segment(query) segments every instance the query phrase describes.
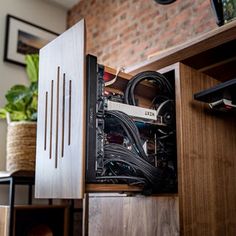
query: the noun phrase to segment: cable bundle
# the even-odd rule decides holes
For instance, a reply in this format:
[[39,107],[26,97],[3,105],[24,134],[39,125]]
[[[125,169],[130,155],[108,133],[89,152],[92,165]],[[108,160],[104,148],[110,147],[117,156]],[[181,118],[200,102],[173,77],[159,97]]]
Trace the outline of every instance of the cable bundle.
[[105,168],[104,171],[100,177],[97,177],[97,179],[108,179],[112,180],[116,179],[125,180],[131,183],[142,183],[147,185],[156,183],[160,182],[162,174],[162,170],[153,166],[152,164],[148,162],[148,158],[143,149],[140,137],[139,131],[132,119],[124,113],[119,111],[107,111],[105,116],[110,116],[115,117],[123,129],[130,142],[132,146],[132,150],[127,148],[122,145],[114,143],[109,143],[104,145],[104,157],[103,164]]
[[[128,178],[134,177],[134,180],[139,180],[139,182],[142,178],[142,182],[146,183],[147,182],[153,184],[159,182],[161,178],[162,172],[159,168],[156,168],[153,166],[148,162],[134,152],[118,144],[107,144],[104,146],[105,156],[104,161],[104,165],[106,165],[110,163],[119,162],[129,166],[132,171],[133,176],[123,176],[123,178],[129,177]],[[109,175],[108,178],[110,177]]]
[[[102,172],[96,177],[99,181],[117,183],[140,184],[149,189],[155,188],[159,191],[165,189],[168,191],[176,186],[176,166],[173,157],[173,153],[175,153],[175,137],[174,112],[174,103],[173,99],[174,91],[172,86],[166,78],[158,72],[152,71],[147,71],[135,75],[128,83],[124,95],[124,103],[137,106],[134,95],[136,86],[141,82],[145,80],[152,81],[154,85],[158,87],[158,93],[152,102],[151,107],[157,110],[158,116],[165,118],[165,126],[161,127],[151,124],[147,125],[144,121],[144,129],[153,131],[145,138],[145,131],[141,131],[142,139],[136,122],[126,114],[120,111],[113,110],[105,111],[105,116],[104,121],[112,124],[106,129],[104,139],[104,154],[101,166],[103,166]],[[151,154],[144,150],[143,145],[147,139],[152,140],[150,135],[155,133],[156,137],[155,147],[153,152],[153,147],[151,147]],[[123,137],[123,140],[117,140],[116,137]],[[113,139],[108,139],[108,137],[113,137]]]
[[141,82],[145,80],[150,81],[154,81],[157,85],[162,93],[164,92],[168,94],[171,98],[173,96],[174,92],[172,87],[169,81],[161,74],[155,71],[147,71],[139,73],[131,78],[127,85],[124,96],[125,102],[127,104],[134,105],[136,106],[137,105],[135,100],[134,93],[136,86]]
[[126,114],[120,111],[115,111],[106,111],[106,115],[109,115],[115,117],[124,130],[133,147],[137,150],[137,154],[139,154],[143,158],[147,160],[148,158],[143,149],[140,137],[139,131],[133,120]]

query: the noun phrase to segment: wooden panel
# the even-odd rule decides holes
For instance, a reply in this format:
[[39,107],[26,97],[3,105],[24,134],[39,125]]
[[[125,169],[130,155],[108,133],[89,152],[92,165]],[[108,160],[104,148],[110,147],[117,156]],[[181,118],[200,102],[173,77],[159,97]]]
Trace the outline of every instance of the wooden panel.
[[133,186],[125,184],[86,184],[86,192],[136,192],[141,192],[143,188],[138,186]]
[[[210,65],[214,65],[227,60],[235,57],[236,45],[236,39],[226,43],[222,44],[215,48],[212,48],[201,53],[199,53],[197,58],[196,56],[194,56],[189,58],[183,61],[184,64],[188,65],[192,65],[192,67],[198,70],[200,69],[203,70]],[[200,60],[200,62],[198,56],[199,58],[204,58],[204,60]]]
[[88,236],[106,236],[104,235],[121,236],[175,236],[179,235],[178,203],[178,198],[176,197],[120,197],[114,196],[116,197],[100,197],[96,195],[88,198],[88,215],[89,213],[88,232]]
[[[236,72],[236,66],[235,68],[236,62],[236,57],[228,59],[225,63],[225,61],[221,61],[223,62],[216,64],[215,63],[213,67],[210,67],[204,68],[203,72],[215,78],[217,78],[217,80],[224,81],[229,80],[233,78],[235,78]],[[203,69],[199,70],[202,71],[202,70]]]
[[[107,76],[106,74],[105,77],[108,76],[108,78],[110,78],[109,74],[113,76],[113,77],[116,76],[117,72],[117,70],[116,70],[113,68],[106,66],[104,66],[104,69],[105,75],[107,72]],[[133,76],[127,73],[121,72],[123,71],[118,71],[118,74],[117,77],[120,77],[125,79],[128,80]]]
[[86,103],[84,69],[85,55],[84,50],[85,46],[84,37],[84,21],[82,20],[73,27],[64,33],[56,39],[40,50],[39,92],[38,111],[37,144],[36,175],[36,197],[41,198],[83,198],[84,176],[85,125]]
[[8,236],[8,229],[9,225],[8,221],[9,217],[9,207],[5,206],[0,206],[0,235],[3,236]]
[[199,235],[204,236],[220,236],[224,235],[231,236],[236,235],[236,161],[235,157],[236,149],[236,130],[235,115],[227,113],[224,114],[211,112],[208,107],[201,103],[193,100],[193,94],[214,85],[219,82],[210,77],[200,73],[180,63],[179,74],[176,79],[176,87],[177,131],[179,190],[181,235],[195,236]]

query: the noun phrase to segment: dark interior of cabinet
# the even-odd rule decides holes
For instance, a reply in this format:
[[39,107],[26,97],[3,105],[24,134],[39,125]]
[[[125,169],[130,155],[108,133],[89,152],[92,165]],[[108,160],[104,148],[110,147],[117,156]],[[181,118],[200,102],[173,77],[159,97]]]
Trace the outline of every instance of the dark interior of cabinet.
[[20,206],[14,208],[15,214],[15,220],[14,229],[15,235],[47,235],[64,236],[67,229],[67,213],[64,207],[38,207],[26,206],[18,207]]
[[190,66],[195,69],[221,81],[224,81],[235,78],[236,71],[235,67],[236,59],[235,55],[236,47],[236,40],[232,40],[216,47],[206,50],[198,54],[181,61],[185,64]]
[[[139,84],[135,89],[135,97],[137,100],[140,107],[150,108],[155,98],[159,92],[156,86],[150,82],[144,81]],[[143,186],[128,185],[128,190],[126,184],[107,182],[97,182],[90,179],[89,181],[87,178],[87,189],[91,189],[88,191],[123,191],[142,191]],[[173,160],[166,162],[170,170],[171,168],[170,174],[174,175],[171,172],[173,170],[175,171],[174,176],[175,174],[175,184],[174,182],[175,187],[171,191],[167,190],[162,186],[163,190],[156,189],[154,192],[159,194],[162,193],[164,194],[169,193],[177,193],[177,165],[176,142],[176,136],[175,130],[174,132],[173,137],[170,141],[166,141],[171,147],[171,152],[173,152],[172,156]],[[131,78],[131,76],[127,74],[123,73],[119,73],[115,82],[110,86],[105,87],[105,92],[115,94],[124,95],[123,94],[128,83]],[[103,78],[107,81],[114,79],[117,73],[116,71],[110,68],[104,67]],[[173,87],[173,90],[175,90],[175,71],[171,70],[166,72],[163,74]],[[91,165],[88,165],[89,161],[91,164],[91,156],[90,154],[90,159],[87,163],[87,173]],[[175,111],[173,113],[174,121],[174,131],[176,128],[175,119]],[[173,103],[175,103],[175,92],[173,92],[172,97]],[[163,127],[159,127],[158,129],[164,129]],[[92,167],[97,165],[92,163]],[[163,152],[168,152],[168,150],[164,150]],[[160,143],[157,144],[162,148]],[[157,129],[156,126],[152,130]],[[171,177],[166,176],[166,179]],[[91,149],[88,151],[91,153]],[[89,170],[91,174],[91,169]],[[90,187],[92,183],[92,188]]]

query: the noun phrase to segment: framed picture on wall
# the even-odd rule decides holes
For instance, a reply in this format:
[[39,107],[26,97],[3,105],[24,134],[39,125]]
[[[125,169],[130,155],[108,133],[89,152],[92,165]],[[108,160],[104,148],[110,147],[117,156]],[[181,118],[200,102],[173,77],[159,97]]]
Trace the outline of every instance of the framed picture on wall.
[[56,33],[39,26],[26,21],[11,15],[7,15],[6,25],[5,46],[4,57],[4,61],[10,62],[18,65],[25,66],[25,55],[28,54],[38,53],[40,48],[41,48],[57,37],[59,34]]

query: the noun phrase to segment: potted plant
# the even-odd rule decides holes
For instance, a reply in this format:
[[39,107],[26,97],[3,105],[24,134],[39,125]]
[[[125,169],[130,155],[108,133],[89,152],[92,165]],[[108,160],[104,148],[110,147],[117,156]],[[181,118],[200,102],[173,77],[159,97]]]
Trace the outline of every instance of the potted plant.
[[38,54],[26,55],[26,71],[30,82],[30,86],[20,85],[15,85],[7,92],[5,96],[7,101],[6,105],[0,109],[0,118],[6,119],[8,123],[7,138],[7,154],[6,167],[7,171],[13,172],[20,171],[34,171],[35,165],[36,139],[36,128],[37,112],[38,90],[38,74],[39,58]]

